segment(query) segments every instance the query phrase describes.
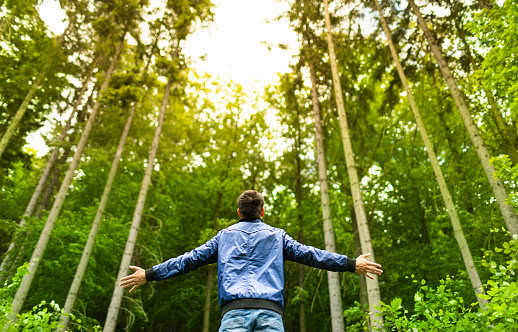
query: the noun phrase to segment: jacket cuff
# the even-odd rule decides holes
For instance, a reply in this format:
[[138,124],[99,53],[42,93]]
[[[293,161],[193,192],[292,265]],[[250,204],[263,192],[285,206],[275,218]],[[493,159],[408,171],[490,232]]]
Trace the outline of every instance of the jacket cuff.
[[348,259],[347,262],[346,271],[351,272],[355,272],[356,263],[356,259]]
[[148,282],[156,280],[155,279],[155,275],[152,267],[151,269],[145,270],[146,281]]

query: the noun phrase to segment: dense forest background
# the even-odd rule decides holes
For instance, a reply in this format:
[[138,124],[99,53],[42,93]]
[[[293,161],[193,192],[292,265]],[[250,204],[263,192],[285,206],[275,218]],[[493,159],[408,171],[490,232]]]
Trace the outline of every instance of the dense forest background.
[[[217,331],[220,319],[215,268],[208,266],[172,280],[147,284],[131,294],[115,286],[130,264],[148,268],[199,246],[236,220],[236,198],[245,189],[257,189],[266,199],[265,221],[304,243],[356,257],[369,248],[384,270],[375,287],[356,274],[344,273],[328,279],[327,272],[286,262],[285,331],[440,330],[516,330],[518,313],[517,259],[518,207],[518,1],[458,0],[393,1],[367,2],[327,1],[289,0],[290,10],[284,14],[299,37],[300,49],[290,69],[264,91],[247,91],[237,83],[222,81],[197,73],[181,48],[195,29],[211,23],[213,5],[210,0],[59,0],[67,15],[67,27],[62,35],[54,35],[39,17],[39,0],[1,0],[0,21],[0,252],[1,256],[0,327],[13,330],[53,330],[65,324],[74,331]],[[51,151],[41,158],[26,143],[27,136],[41,128],[47,120],[53,125],[45,141]],[[337,307],[342,327],[332,313]]]

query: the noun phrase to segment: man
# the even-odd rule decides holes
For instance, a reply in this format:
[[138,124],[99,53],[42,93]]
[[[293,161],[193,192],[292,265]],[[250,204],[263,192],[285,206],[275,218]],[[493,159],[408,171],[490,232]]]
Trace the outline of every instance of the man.
[[369,273],[379,275],[383,272],[380,264],[364,260],[369,254],[360,255],[355,261],[345,256],[301,244],[288,235],[284,230],[272,227],[264,223],[261,219],[264,215],[264,197],[256,190],[248,190],[239,195],[237,213],[241,219],[238,223],[220,231],[217,235],[203,245],[176,258],[172,258],[148,270],[133,266],[129,267],[137,272],[121,279],[120,287],[127,288],[131,287],[130,292],[149,281],[162,280],[186,273],[206,264],[218,262],[218,290],[222,319],[219,332],[285,331],[282,323],[284,280],[284,261],[288,260],[331,271],[346,271],[359,273],[374,279]]

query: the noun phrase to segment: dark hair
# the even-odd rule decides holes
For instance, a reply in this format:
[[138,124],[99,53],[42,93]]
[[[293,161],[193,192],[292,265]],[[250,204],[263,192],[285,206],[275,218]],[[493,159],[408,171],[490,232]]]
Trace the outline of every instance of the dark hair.
[[264,205],[264,199],[261,193],[255,190],[246,190],[239,196],[237,202],[239,210],[243,219],[247,219],[260,218],[262,209]]

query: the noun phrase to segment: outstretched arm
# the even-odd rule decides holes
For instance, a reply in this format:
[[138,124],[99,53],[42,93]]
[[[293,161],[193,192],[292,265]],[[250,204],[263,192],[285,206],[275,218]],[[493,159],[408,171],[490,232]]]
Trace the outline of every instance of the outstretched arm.
[[368,274],[371,273],[378,275],[382,275],[380,274],[384,272],[380,269],[381,265],[377,263],[366,260],[365,257],[371,256],[370,255],[370,253],[366,253],[368,254],[363,254],[359,256],[356,260],[355,272],[366,276],[371,279],[374,279],[374,277]]
[[127,288],[132,287],[129,292],[131,293],[132,291],[141,286],[147,282],[145,272],[145,270],[139,267],[135,266],[129,266],[129,268],[135,271],[133,274],[127,276],[120,279],[121,283],[118,285],[123,288]]

